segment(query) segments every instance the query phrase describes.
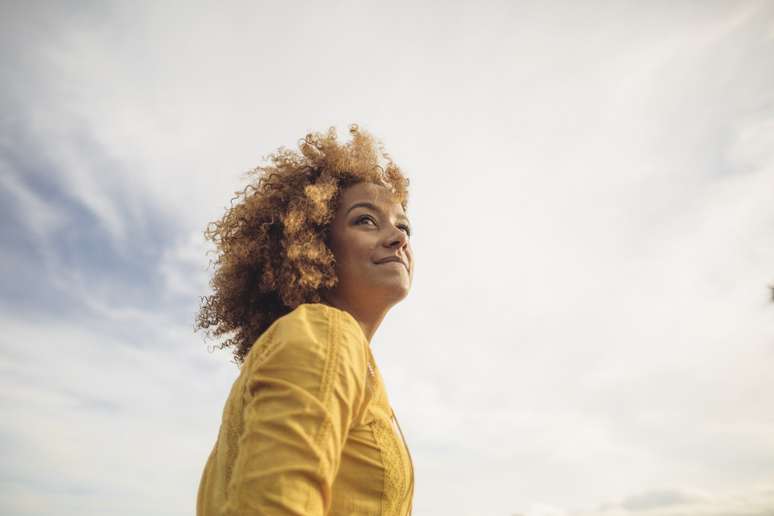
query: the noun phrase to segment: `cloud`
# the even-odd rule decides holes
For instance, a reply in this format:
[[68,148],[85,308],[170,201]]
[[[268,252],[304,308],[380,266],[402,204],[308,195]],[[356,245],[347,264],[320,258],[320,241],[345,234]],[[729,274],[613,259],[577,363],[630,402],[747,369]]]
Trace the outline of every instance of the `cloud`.
[[[217,432],[217,420],[207,421],[199,417],[202,411],[218,414],[222,403],[218,385],[225,385],[235,369],[222,355],[220,361],[202,352],[205,346],[191,346],[191,327],[157,319],[143,320],[148,314],[139,314],[131,320],[134,333],[116,336],[105,333],[92,320],[78,328],[48,320],[44,328],[4,318],[0,365],[2,371],[0,405],[8,417],[0,425],[5,460],[0,468],[0,497],[5,514],[36,514],[49,511],[56,502],[59,514],[97,513],[106,510],[120,514],[152,513],[155,506],[190,508],[202,458],[191,450],[207,450]],[[209,380],[192,387],[189,378],[206,376]],[[162,490],[156,489],[159,482],[167,486]]]
[[623,500],[620,505],[623,509],[635,512],[640,511],[646,511],[656,509],[663,509],[678,505],[682,505],[699,502],[705,502],[705,497],[701,497],[676,490],[664,490],[660,491],[653,491],[629,497]]
[[[3,261],[16,271],[2,287],[6,293],[1,301],[12,311],[45,311],[49,314],[72,314],[80,310],[93,310],[159,306],[164,305],[166,311],[175,310],[177,299],[171,290],[182,288],[171,284],[170,262],[182,259],[181,250],[191,241],[190,230],[165,215],[163,210],[145,194],[143,186],[132,182],[129,168],[111,157],[109,149],[95,142],[88,136],[93,130],[74,127],[52,132],[25,121],[26,112],[22,106],[15,110],[19,120],[8,133],[0,149],[2,213],[5,223],[3,229]],[[189,280],[201,288],[207,258],[202,251],[199,264],[199,280],[196,284],[193,263],[185,270]],[[188,299],[184,304],[190,318],[191,303]]]
[[774,511],[774,490],[770,486],[754,488],[732,493],[709,493],[697,491],[674,489],[651,491],[628,497],[617,503],[604,506],[597,511],[582,514],[586,516],[690,516],[766,516]]

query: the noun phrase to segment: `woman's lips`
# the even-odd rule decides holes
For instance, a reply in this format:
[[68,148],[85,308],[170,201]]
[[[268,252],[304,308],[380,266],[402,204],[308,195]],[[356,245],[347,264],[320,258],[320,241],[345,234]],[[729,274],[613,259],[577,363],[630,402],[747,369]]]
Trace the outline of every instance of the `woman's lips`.
[[378,262],[375,263],[384,265],[385,264],[397,264],[402,265],[408,272],[408,267],[404,261],[397,257],[393,256],[376,261]]

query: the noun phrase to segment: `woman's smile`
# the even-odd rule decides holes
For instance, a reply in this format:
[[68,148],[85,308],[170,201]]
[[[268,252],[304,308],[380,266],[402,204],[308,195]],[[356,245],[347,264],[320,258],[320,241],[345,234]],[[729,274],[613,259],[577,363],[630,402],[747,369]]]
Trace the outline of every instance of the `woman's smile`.
[[399,257],[395,256],[391,256],[380,260],[375,263],[378,265],[399,265],[403,267],[408,273],[409,271],[408,267],[404,260]]

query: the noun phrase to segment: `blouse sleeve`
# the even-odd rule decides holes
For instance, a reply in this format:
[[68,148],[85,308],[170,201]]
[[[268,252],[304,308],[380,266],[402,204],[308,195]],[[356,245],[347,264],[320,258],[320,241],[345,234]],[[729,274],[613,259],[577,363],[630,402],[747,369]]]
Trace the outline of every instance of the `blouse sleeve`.
[[228,490],[228,505],[224,514],[242,516],[264,514],[309,516],[327,514],[331,504],[331,488],[340,464],[341,453],[350,426],[363,399],[367,366],[365,345],[346,324],[357,324],[338,310],[303,311],[300,316],[278,321],[274,328],[269,345],[251,365],[246,382],[243,419],[244,425]]

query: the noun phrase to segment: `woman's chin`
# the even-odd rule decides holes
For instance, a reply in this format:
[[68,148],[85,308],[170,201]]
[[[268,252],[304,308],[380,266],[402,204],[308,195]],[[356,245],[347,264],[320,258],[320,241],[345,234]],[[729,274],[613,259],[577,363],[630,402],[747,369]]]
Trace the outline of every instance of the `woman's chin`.
[[388,306],[393,306],[406,298],[410,290],[410,284],[396,282],[383,286],[381,294],[379,297],[383,298]]

